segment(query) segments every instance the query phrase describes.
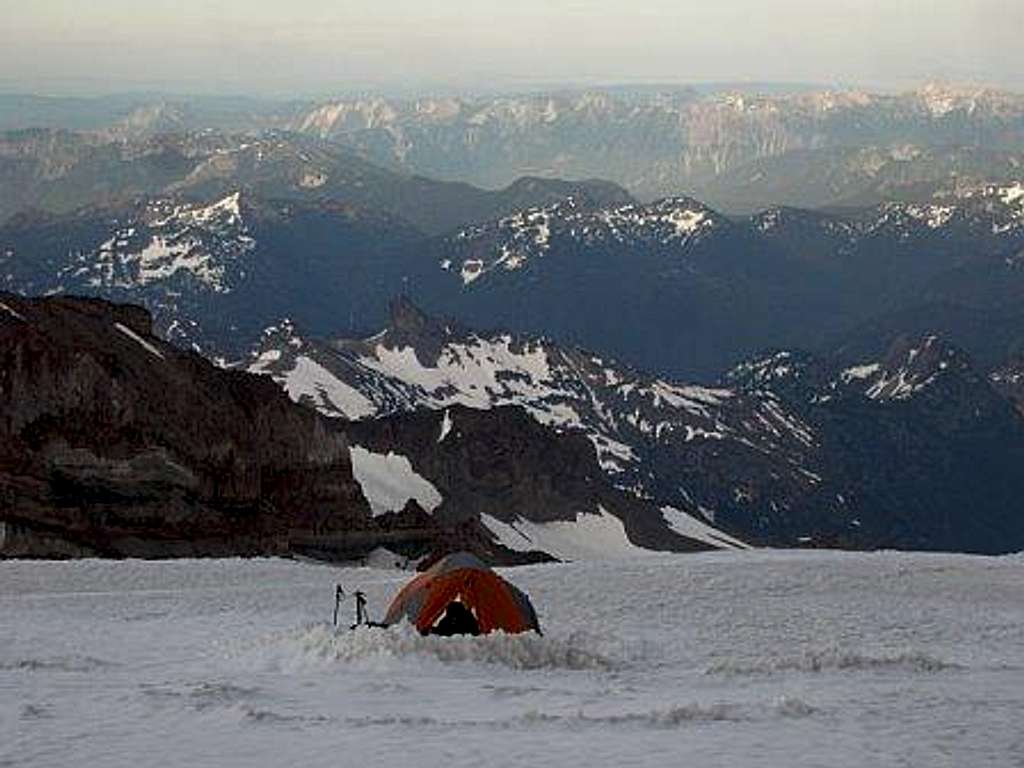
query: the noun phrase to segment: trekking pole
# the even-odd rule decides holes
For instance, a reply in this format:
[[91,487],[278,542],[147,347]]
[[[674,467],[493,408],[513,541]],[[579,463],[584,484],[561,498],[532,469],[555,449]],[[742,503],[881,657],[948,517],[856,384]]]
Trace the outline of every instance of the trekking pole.
[[361,591],[355,591],[356,609],[356,626],[363,624],[364,611],[366,604],[366,595]]
[[333,625],[337,628],[338,620],[338,616],[340,604],[344,595],[344,591],[340,584],[336,585],[335,600],[333,618]]

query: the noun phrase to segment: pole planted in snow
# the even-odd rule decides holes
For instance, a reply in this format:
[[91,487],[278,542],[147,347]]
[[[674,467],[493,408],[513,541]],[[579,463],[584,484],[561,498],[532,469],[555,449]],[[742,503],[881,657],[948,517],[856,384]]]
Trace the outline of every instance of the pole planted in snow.
[[336,585],[335,600],[333,618],[333,625],[337,628],[339,609],[343,596],[344,598],[344,591],[340,584]]

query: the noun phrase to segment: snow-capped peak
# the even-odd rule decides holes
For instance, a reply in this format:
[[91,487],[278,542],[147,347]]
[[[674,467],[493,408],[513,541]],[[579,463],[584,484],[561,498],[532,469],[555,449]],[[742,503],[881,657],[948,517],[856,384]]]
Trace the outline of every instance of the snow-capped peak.
[[1020,205],[1024,204],[1024,184],[1019,181],[1012,184],[999,187],[996,188],[996,194],[1003,203],[1007,205]]
[[580,245],[622,245],[671,252],[685,250],[725,222],[720,216],[698,202],[686,197],[667,198],[645,205],[631,203],[595,209],[572,196],[550,205],[525,209],[491,223],[465,228],[448,241],[453,255],[441,261],[441,268],[459,275],[466,286],[490,273],[518,270],[552,251],[555,246]]
[[241,226],[242,222],[240,203],[241,194],[237,191],[209,205],[193,204],[188,203],[175,205],[159,202],[152,204],[150,210],[156,217],[148,226],[155,228],[172,226],[181,228],[191,226],[208,227],[212,226],[229,227]]
[[955,372],[962,372],[970,368],[969,364],[954,347],[942,341],[937,335],[929,334],[915,341],[903,340],[897,341],[883,360],[876,365],[869,375],[862,378],[867,387],[865,393],[867,397],[877,401],[906,400],[934,384],[940,377]]
[[63,268],[59,276],[83,279],[90,288],[114,288],[131,289],[186,279],[200,289],[229,294],[236,282],[245,278],[244,256],[255,248],[255,241],[250,237],[242,216],[239,193],[236,192],[210,204],[184,203],[161,199],[151,201],[138,213],[125,222],[116,224],[112,233],[93,250],[73,254],[69,264]]

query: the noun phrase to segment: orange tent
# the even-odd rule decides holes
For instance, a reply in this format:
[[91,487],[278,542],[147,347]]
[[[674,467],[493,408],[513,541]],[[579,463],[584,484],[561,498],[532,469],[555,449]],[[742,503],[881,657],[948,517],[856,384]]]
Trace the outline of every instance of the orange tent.
[[458,552],[445,557],[407,584],[392,601],[384,622],[387,626],[408,618],[422,634],[430,634],[445,615],[455,615],[448,607],[455,602],[470,611],[482,635],[499,629],[509,633],[519,633],[531,630],[541,632],[534,608],[525,594],[497,574],[469,552]]

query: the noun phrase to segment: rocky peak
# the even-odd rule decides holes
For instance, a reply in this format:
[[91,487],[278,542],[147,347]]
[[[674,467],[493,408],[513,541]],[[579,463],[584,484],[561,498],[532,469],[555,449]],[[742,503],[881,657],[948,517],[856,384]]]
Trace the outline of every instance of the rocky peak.
[[421,310],[408,296],[402,295],[392,300],[389,305],[389,316],[390,320],[389,331],[396,336],[404,335],[416,338],[421,336],[425,333],[434,333],[438,331],[441,324]]
[[345,438],[332,432],[318,415],[294,404],[268,380],[236,371],[222,371],[196,355],[182,351],[150,335],[150,314],[140,308],[81,298],[26,299],[4,293],[0,297],[0,509],[0,521],[52,532],[81,547],[101,554],[145,556],[287,552],[290,532],[320,533],[364,524],[368,508],[353,477]]
[[24,324],[43,327],[50,321],[51,307],[71,317],[78,316],[95,320],[108,320],[116,326],[122,326],[141,336],[151,336],[153,329],[152,316],[149,311],[137,305],[119,304],[97,298],[58,296],[47,300],[31,299],[9,293],[0,292],[0,315]]
[[972,376],[972,365],[966,354],[952,344],[933,333],[921,336],[903,336],[896,339],[878,364],[862,366],[860,370],[866,374],[862,377],[857,377],[867,385],[865,394],[872,399],[882,401],[907,399],[936,383],[940,378],[954,374]]
[[436,361],[444,344],[454,335],[453,324],[427,315],[407,296],[396,297],[389,305],[390,321],[388,328],[379,341],[389,348],[398,349],[409,347],[415,350],[421,363],[429,365]]
[[1024,356],[1017,356],[1008,361],[990,374],[990,380],[992,384],[999,392],[1012,401],[1024,416]]
[[822,374],[820,361],[808,353],[795,350],[777,350],[735,365],[723,378],[725,385],[744,393],[753,394],[767,392],[786,392],[792,394],[800,392],[812,393],[820,383]]

